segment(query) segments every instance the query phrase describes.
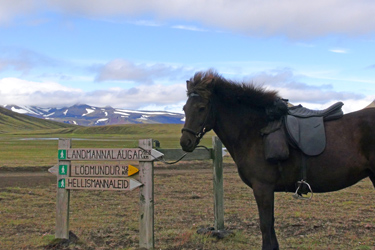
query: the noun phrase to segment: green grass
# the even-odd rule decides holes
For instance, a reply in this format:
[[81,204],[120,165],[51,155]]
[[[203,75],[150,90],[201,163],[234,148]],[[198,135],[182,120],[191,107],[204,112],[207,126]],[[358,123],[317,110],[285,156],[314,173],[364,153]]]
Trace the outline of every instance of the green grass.
[[52,129],[71,128],[75,128],[76,126],[68,124],[51,121],[40,119],[10,111],[4,108],[0,107],[0,133],[10,133],[22,131],[29,131],[41,129]]
[[[160,142],[162,148],[180,148],[179,141],[181,134],[182,124],[139,124],[117,125],[106,126],[84,127],[55,122],[36,118],[16,113],[0,107],[0,167],[8,167],[51,166],[57,163],[57,148],[58,142],[56,138],[72,138],[72,148],[94,147],[101,148],[131,148],[138,147],[138,140],[151,138]],[[211,137],[215,134],[210,131],[201,142],[201,144],[211,148],[212,144]],[[53,140],[42,140],[47,138],[55,139]]]
[[[93,127],[78,127],[74,129],[70,128],[20,131],[0,134],[0,167],[26,167],[33,166],[37,167],[44,166],[52,166],[57,163],[57,152],[58,142],[56,138],[71,138],[73,148],[97,147],[98,148],[133,148],[138,146],[139,139],[144,139],[151,138],[160,142],[162,148],[180,148],[179,141],[181,134],[182,124],[131,124],[129,125],[120,125]],[[201,144],[212,148],[212,137],[215,133],[211,132],[202,139]],[[55,138],[54,140],[42,140],[46,138]]]
[[[175,170],[168,173],[155,173],[155,249],[171,250],[182,249],[237,249],[261,249],[261,236],[259,228],[259,220],[256,203],[251,191],[240,179],[235,168],[225,166],[224,183],[225,227],[234,232],[233,236],[220,240],[195,233],[200,228],[213,226],[212,172],[208,171],[191,172]],[[375,205],[372,201],[375,196],[371,181],[367,179],[345,190],[323,194],[316,194],[312,201],[302,201],[293,199],[290,193],[277,193],[275,205],[276,229],[281,249],[309,250],[320,249],[374,249],[375,243],[373,236],[375,232],[375,221],[374,217]],[[79,237],[79,243],[69,249],[138,249],[139,233],[139,193],[135,190],[131,192],[95,191],[73,190],[71,194],[70,207],[70,230]],[[26,188],[0,188],[0,222],[0,249],[41,249],[53,240],[55,227],[56,183],[45,186],[34,186]],[[351,204],[346,203],[347,200],[353,200]]]
[[[258,212],[252,192],[240,179],[235,168],[226,166],[224,176],[224,189],[225,227],[234,232],[234,236],[221,240],[217,240],[205,235],[197,235],[197,228],[213,226],[212,171],[193,171],[199,166],[211,167],[211,162],[194,161],[189,163],[196,168],[189,170],[170,172],[155,175],[155,249],[171,250],[194,249],[261,249],[261,241]],[[291,199],[291,194],[279,193],[275,195],[275,225],[281,249],[355,249],[360,250],[375,249],[374,191],[371,182],[367,179],[347,189],[337,192],[315,195],[312,201],[302,201]],[[22,127],[14,119],[14,128],[6,127],[0,115],[0,167],[7,166],[14,168],[25,166],[51,166],[57,164],[57,140],[22,140],[26,138],[73,138],[72,147],[137,147],[139,139],[153,138],[160,141],[162,148],[179,148],[180,131],[183,125],[156,124],[150,125],[125,125],[94,127],[49,127],[45,124]],[[71,192],[70,217],[70,230],[79,237],[79,242],[70,249],[138,249],[139,233],[139,195],[137,191],[128,192],[92,191],[75,190]],[[41,249],[54,239],[56,202],[56,183],[50,185],[23,187],[0,187],[0,249]],[[201,144],[211,147],[213,132],[206,135]]]

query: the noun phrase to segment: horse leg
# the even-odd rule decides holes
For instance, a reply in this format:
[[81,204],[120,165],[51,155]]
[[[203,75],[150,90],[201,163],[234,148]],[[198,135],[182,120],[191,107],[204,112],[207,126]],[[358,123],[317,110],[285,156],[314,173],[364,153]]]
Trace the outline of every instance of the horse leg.
[[371,172],[369,175],[369,177],[375,189],[375,176],[374,172]]
[[274,191],[272,186],[266,184],[258,183],[257,185],[253,185],[253,190],[254,194],[257,204],[259,213],[260,223],[260,227],[262,235],[262,250],[276,250],[280,248],[278,244],[274,227]]
[[375,153],[371,153],[369,157],[370,166],[369,170],[370,169],[369,177],[375,189]]

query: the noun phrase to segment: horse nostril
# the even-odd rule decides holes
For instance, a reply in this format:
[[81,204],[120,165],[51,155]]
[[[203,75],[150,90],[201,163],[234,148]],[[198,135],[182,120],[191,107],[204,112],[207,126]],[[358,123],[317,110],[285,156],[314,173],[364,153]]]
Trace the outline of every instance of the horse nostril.
[[190,139],[186,139],[184,140],[180,140],[180,144],[183,148],[188,147],[189,147],[190,144],[191,146],[192,141]]
[[190,148],[191,148],[193,144],[193,140],[186,135],[183,135],[180,139],[180,144],[183,150],[190,150]]

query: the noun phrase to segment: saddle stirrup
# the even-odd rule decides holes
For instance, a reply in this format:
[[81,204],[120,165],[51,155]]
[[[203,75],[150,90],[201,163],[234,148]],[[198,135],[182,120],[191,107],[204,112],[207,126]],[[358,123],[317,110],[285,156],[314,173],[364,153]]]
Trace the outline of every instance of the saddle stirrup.
[[[298,186],[294,194],[293,193],[293,198],[303,200],[311,200],[313,196],[313,192],[310,185],[304,180],[302,178],[302,180],[297,182]],[[312,193],[311,194],[310,196],[303,196],[302,193],[300,193],[298,192],[303,185],[306,185],[309,190],[308,192]]]

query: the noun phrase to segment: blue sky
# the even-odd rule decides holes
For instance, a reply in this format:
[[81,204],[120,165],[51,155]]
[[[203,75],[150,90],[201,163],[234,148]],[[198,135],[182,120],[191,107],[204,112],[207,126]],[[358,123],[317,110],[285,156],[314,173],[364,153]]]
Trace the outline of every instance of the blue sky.
[[280,95],[294,103],[317,109],[324,108],[337,101],[344,101],[344,112],[351,112],[365,107],[375,99],[375,1],[317,0],[313,2],[294,0],[235,1],[231,0],[201,0],[179,1],[171,0],[149,1],[114,0],[58,0],[54,1],[40,0],[0,0],[0,104],[34,105],[49,107],[59,107],[82,103],[101,107],[106,106],[121,108],[182,112],[182,107],[186,100],[185,83],[195,72],[212,68],[228,79],[251,82],[279,91]]

